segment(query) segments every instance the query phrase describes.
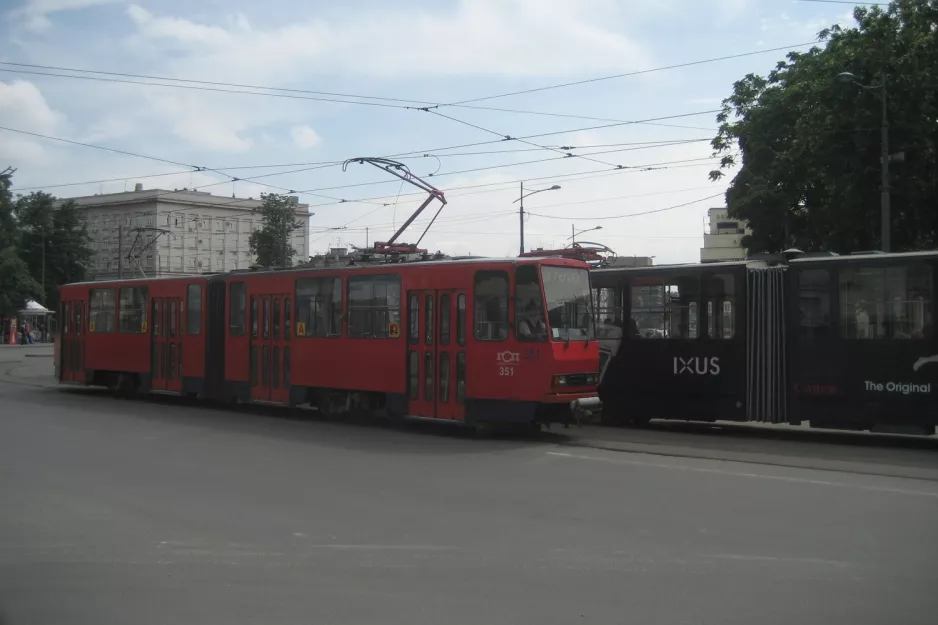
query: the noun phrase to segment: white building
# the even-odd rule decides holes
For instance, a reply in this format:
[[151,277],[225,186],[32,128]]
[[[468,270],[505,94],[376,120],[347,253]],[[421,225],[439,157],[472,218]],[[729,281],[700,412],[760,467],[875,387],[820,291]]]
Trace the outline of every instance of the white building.
[[752,233],[746,223],[729,218],[726,208],[711,208],[708,212],[708,224],[704,232],[704,246],[700,250],[700,256],[701,262],[710,262],[740,260],[745,260],[747,256],[746,250],[741,243],[743,236]]
[[[152,276],[226,271],[249,268],[257,258],[250,252],[248,240],[251,233],[261,227],[260,216],[251,211],[262,204],[261,200],[232,198],[191,190],[145,190],[138,182],[134,191],[72,198],[82,211],[92,243],[92,273],[98,279],[147,275]],[[296,203],[297,220],[304,224],[291,235],[295,261],[305,261],[309,254],[308,226],[310,215],[307,204]]]

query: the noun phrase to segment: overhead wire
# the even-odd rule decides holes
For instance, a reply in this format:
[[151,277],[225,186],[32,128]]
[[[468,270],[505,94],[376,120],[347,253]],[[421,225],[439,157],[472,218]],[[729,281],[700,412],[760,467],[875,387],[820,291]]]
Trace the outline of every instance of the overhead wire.
[[605,165],[612,167],[622,167],[618,165],[572,152],[573,151],[559,149],[545,146],[522,139],[514,138],[507,134],[498,132],[439,112],[428,108],[426,111],[432,114],[455,122],[493,135],[503,137],[504,140],[515,141],[532,146],[537,148],[562,154],[564,158],[575,157]]
[[813,45],[817,45],[817,40],[793,45],[776,47],[706,59],[641,70],[552,85],[462,100],[445,104],[440,106],[460,106],[483,101],[519,95],[534,93],[580,85],[669,70],[690,67],[703,64],[735,59]]
[[[477,102],[634,76],[747,57],[818,44],[814,41],[772,48],[768,48],[640,70],[564,83],[446,103],[421,100],[311,90],[181,78],[100,70],[94,70],[8,61],[0,61],[0,65],[18,68],[30,68],[18,70],[0,68],[0,71],[45,75],[60,77],[120,82],[166,87],[193,88],[197,85],[209,90],[224,92],[281,97],[299,97],[299,93],[315,96],[315,98],[302,98],[342,103],[381,106],[396,108],[449,107],[531,115],[539,115],[598,121],[621,121],[616,119],[550,112],[472,105]],[[138,80],[130,81],[125,78],[134,78],[149,81],[164,81],[161,83],[149,83]],[[36,69],[48,70],[46,74],[30,71]],[[100,76],[77,76],[73,74],[96,74]],[[48,72],[72,72],[72,74],[57,74]],[[248,88],[256,91],[240,91]],[[188,83],[187,85],[165,83]],[[227,87],[227,89],[213,89],[218,87]],[[360,100],[372,100],[375,102],[364,102]]]
[[719,197],[724,196],[725,192],[719,193],[687,202],[663,208],[614,216],[584,216],[580,215],[573,217],[568,217],[545,215],[537,212],[525,211],[530,215],[543,218],[561,220],[616,220],[664,212],[688,206]]

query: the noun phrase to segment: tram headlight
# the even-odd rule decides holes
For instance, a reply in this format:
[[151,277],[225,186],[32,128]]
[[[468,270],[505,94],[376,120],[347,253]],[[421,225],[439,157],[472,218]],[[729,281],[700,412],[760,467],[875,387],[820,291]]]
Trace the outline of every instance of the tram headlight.
[[553,376],[552,383],[554,387],[566,387],[595,386],[598,382],[598,373],[592,373],[585,374],[578,373],[576,374],[565,374]]

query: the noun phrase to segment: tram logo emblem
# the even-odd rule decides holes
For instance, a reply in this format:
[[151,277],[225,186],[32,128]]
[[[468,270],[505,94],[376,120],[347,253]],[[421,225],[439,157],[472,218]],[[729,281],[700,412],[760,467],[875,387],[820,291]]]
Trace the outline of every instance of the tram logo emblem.
[[499,364],[519,364],[521,359],[521,355],[517,352],[512,352],[507,350],[497,354],[496,359]]
[[721,370],[719,362],[719,357],[692,357],[686,358],[678,357],[674,357],[673,362],[673,371],[674,375],[680,375],[685,374],[705,376],[708,375],[715,376],[720,374]]
[[922,357],[917,360],[913,365],[913,371],[917,372],[923,366],[930,363],[938,363],[938,355],[934,355],[929,357]]

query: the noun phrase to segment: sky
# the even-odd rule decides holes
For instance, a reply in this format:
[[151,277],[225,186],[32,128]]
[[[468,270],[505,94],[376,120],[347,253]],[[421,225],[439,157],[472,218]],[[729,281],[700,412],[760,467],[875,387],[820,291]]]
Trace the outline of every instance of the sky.
[[[621,256],[654,256],[656,264],[698,261],[708,208],[721,207],[728,179],[710,182],[716,111],[736,80],[751,72],[768,73],[788,49],[815,41],[818,32],[831,24],[852,25],[850,4],[788,0],[367,0],[271,0],[248,2],[241,0],[0,0],[0,127],[0,166],[15,167],[14,190],[25,193],[40,188],[61,198],[129,190],[139,181],[147,189],[196,188],[222,196],[259,197],[261,193],[295,191],[310,206],[311,254],[336,246],[386,240],[427,196],[370,165],[334,165],[352,157],[393,157],[444,192],[448,202],[420,246],[454,255],[512,256],[519,252],[518,196],[523,182],[525,193],[558,185],[562,188],[525,199],[525,247],[564,248],[572,233],[602,227],[577,238],[605,244]],[[401,239],[414,243],[439,205],[435,202]],[[55,141],[36,134],[130,152],[147,158]],[[757,54],[669,69],[658,68],[747,53]],[[190,80],[170,83],[152,77]]]

